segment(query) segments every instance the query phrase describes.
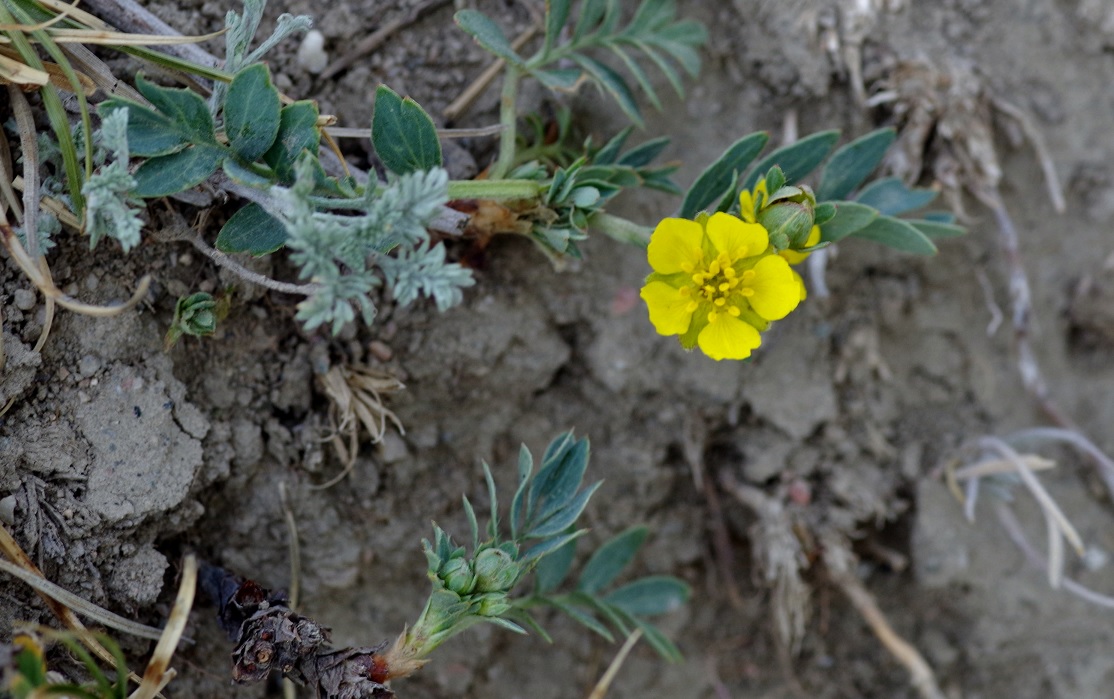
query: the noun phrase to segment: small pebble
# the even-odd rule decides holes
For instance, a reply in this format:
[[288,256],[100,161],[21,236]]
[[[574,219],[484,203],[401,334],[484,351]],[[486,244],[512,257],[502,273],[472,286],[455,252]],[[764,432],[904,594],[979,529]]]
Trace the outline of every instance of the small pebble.
[[0,500],[0,520],[9,525],[15,525],[15,517],[16,499],[14,495],[8,495]]
[[92,291],[96,290],[99,285],[99,278],[96,274],[91,274],[86,277],[84,282],[84,286],[88,291]]
[[97,356],[86,354],[79,360],[78,369],[79,374],[83,377],[90,377],[96,373],[101,367],[101,361]]
[[297,53],[297,63],[308,72],[315,74],[322,72],[327,66],[329,62],[328,56],[324,49],[324,35],[318,30],[309,30],[303,39]]
[[393,350],[386,344],[380,341],[376,340],[370,343],[368,348],[370,353],[378,360],[383,363],[390,361],[393,356]]
[[35,307],[36,299],[36,295],[32,290],[20,288],[14,292],[14,303],[17,308],[24,311],[28,311]]

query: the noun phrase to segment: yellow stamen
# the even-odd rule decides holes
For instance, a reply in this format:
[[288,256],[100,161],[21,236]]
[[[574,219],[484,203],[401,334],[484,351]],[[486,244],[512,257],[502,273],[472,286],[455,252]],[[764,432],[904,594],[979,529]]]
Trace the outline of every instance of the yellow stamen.
[[714,299],[714,303],[715,305],[721,307],[725,305],[726,303],[726,299],[722,297]]
[[750,297],[754,295],[754,290],[750,288],[743,288],[739,293],[746,297]]
[[686,313],[693,313],[699,307],[699,303],[695,301],[691,301],[686,307]]
[[710,311],[712,312],[709,312],[707,317],[709,323],[714,323],[717,317],[717,313],[714,311]]
[[738,317],[741,313],[740,309],[736,306],[732,305],[727,308],[728,313],[734,317]]

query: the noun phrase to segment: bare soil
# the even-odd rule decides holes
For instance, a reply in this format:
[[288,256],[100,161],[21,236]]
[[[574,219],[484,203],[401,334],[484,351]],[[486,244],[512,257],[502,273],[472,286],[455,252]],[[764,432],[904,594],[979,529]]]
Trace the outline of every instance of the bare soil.
[[[575,270],[557,273],[527,241],[501,240],[489,247],[463,305],[443,315],[425,306],[385,310],[371,329],[350,327],[335,339],[299,331],[290,296],[242,292],[216,336],[161,349],[177,295],[233,283],[185,245],[148,242],[124,258],[107,244],[90,253],[83,240],[64,241],[49,259],[59,285],[91,303],[125,299],[142,273],[155,274],[155,290],[137,311],[106,320],[61,313],[41,355],[31,350],[43,326],[43,305],[11,261],[0,264],[0,295],[7,366],[0,378],[0,397],[17,400],[0,422],[0,497],[15,496],[0,516],[52,580],[118,613],[159,625],[173,597],[180,556],[188,550],[276,587],[290,583],[288,535],[277,484],[286,483],[301,542],[302,611],[331,626],[337,644],[368,644],[393,637],[419,613],[427,589],[419,543],[435,520],[450,531],[466,532],[459,495],[486,502],[479,461],[490,463],[502,488],[509,486],[520,441],[537,450],[570,426],[593,440],[592,472],[607,480],[587,513],[595,544],[636,521],[653,528],[639,571],[680,575],[694,586],[690,606],[662,622],[687,656],[684,664],[665,665],[647,648],[636,649],[612,688],[613,697],[915,697],[907,677],[816,563],[805,571],[808,616],[800,649],[789,653],[775,642],[774,611],[784,608],[751,558],[769,544],[750,509],[718,489],[719,516],[700,481],[728,475],[767,494],[808,527],[845,534],[861,557],[857,572],[897,631],[923,652],[950,698],[1105,697],[1114,678],[1111,613],[1054,590],[1011,544],[985,500],[972,525],[940,480],[940,468],[966,440],[1045,423],[1020,383],[1009,324],[1007,278],[994,220],[976,201],[966,199],[970,235],[943,243],[935,259],[915,258],[859,242],[842,243],[826,275],[830,298],[813,297],[772,331],[753,362],[719,364],[655,334],[636,295],[648,268],[640,251],[596,235]],[[995,121],[1004,200],[1018,227],[1034,294],[1035,348],[1057,402],[1104,450],[1114,450],[1112,274],[1114,11],[1098,0],[948,0],[932,3],[890,1],[864,42],[867,79],[897,59],[968,63],[989,92],[1031,115],[1067,188],[1067,212],[1054,213],[1034,150],[1013,145],[1008,127]],[[704,71],[683,100],[667,92],[663,112],[649,114],[645,137],[669,134],[686,184],[733,139],[760,128],[779,134],[788,109],[797,112],[800,134],[834,127],[856,136],[886,121],[891,111],[857,106],[840,58],[828,54],[813,29],[838,16],[833,2],[681,2],[683,13],[706,21],[712,35]],[[425,671],[394,687],[403,697],[584,697],[617,649],[561,618],[545,619],[556,644],[480,627],[441,648]],[[384,81],[437,115],[486,66],[486,56],[453,26],[449,5],[397,33],[375,53],[329,82],[318,82],[295,62],[296,41],[280,47],[270,60],[280,90],[316,99],[344,125],[367,125],[375,86]],[[322,436],[328,404],[313,377],[340,360],[394,372],[408,387],[389,402],[407,429],[362,452],[352,476],[327,491],[311,489],[341,468]],[[1043,479],[1081,532],[1092,554],[1068,565],[1069,576],[1113,594],[1111,510],[1088,467],[1067,453],[1050,452],[1062,465]],[[168,697],[264,696],[264,687],[229,687],[229,645],[214,624],[212,608],[196,608]],[[334,57],[414,4],[406,0],[272,1],[269,12],[313,13]],[[187,34],[220,27],[228,2],[151,3],[151,9]],[[23,583],[0,579],[0,637],[16,619],[45,619],[42,605]],[[621,115],[591,93],[566,99],[586,131],[604,139],[624,125]],[[660,195],[633,193],[616,210],[649,226],[679,204]],[[512,35],[531,20],[523,2],[479,1]],[[466,175],[490,156],[492,143],[478,140],[451,150],[455,172]],[[1014,508],[1033,542],[1045,543],[1039,511],[1020,490]],[[498,91],[490,89],[457,125],[491,124]],[[526,109],[545,109],[540,91],[527,92]],[[367,144],[353,143],[352,160],[367,164]],[[137,658],[148,646],[121,638]],[[290,277],[281,258],[271,272]]]

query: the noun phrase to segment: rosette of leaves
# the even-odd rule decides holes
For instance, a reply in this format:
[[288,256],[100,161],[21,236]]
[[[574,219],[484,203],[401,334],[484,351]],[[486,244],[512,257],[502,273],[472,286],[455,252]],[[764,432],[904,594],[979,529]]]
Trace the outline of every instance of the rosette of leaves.
[[[655,163],[670,141],[665,137],[655,138],[624,151],[626,142],[633,131],[633,127],[627,127],[601,147],[593,147],[590,139],[584,143],[581,156],[563,166],[556,167],[543,193],[532,231],[533,238],[547,254],[568,255],[575,258],[582,257],[576,241],[585,240],[594,215],[602,212],[610,201],[624,189],[642,187],[679,195],[682,191],[670,177],[680,166],[676,163]],[[512,177],[545,179],[545,168],[534,161],[521,166],[511,173]]]
[[[387,656],[391,668],[419,662],[443,641],[476,623],[489,622],[523,634],[528,626],[550,639],[526,610],[543,603],[562,609],[611,640],[611,632],[587,612],[581,612],[565,596],[550,596],[555,570],[569,567],[564,555],[587,530],[576,528],[576,522],[601,482],[582,484],[589,459],[589,442],[566,432],[552,441],[544,453],[540,469],[535,473],[533,456],[524,445],[518,459],[518,486],[511,503],[505,528],[500,521],[496,489],[489,467],[483,465],[491,504],[489,521],[482,533],[473,506],[465,496],[464,505],[471,531],[471,547],[455,545],[448,534],[436,526],[433,541],[423,541],[433,591],[418,621],[401,635]],[[688,599],[688,588],[681,581],[660,575],[636,580],[605,595],[599,594],[630,561],[646,533],[639,534],[629,532],[603,546],[584,571],[582,596],[598,606],[621,633],[628,634],[636,627],[644,628],[651,643],[668,658],[680,657],[672,643],[640,618],[646,615],[676,608]],[[532,595],[515,597],[513,593],[520,581],[557,553],[562,560],[547,568],[546,582],[536,584]]]
[[641,113],[629,80],[622,72],[600,58],[600,54],[607,54],[631,77],[655,107],[660,108],[660,102],[648,73],[639,59],[656,67],[667,79],[679,95],[683,95],[683,80],[679,68],[691,76],[698,75],[701,63],[698,50],[707,40],[704,26],[693,20],[676,20],[676,4],[671,0],[642,0],[628,22],[623,23],[623,3],[618,0],[583,0],[574,14],[572,0],[550,0],[546,3],[544,43],[530,58],[522,57],[513,47],[497,24],[478,10],[462,10],[455,15],[456,23],[486,50],[503,59],[512,70],[531,75],[552,90],[572,90],[585,80],[594,84],[612,97],[633,123],[642,125]]
[[815,188],[815,222],[821,229],[821,246],[850,237],[871,240],[905,252],[930,256],[937,252],[936,241],[965,234],[965,229],[955,224],[953,215],[945,211],[929,211],[914,219],[897,217],[924,208],[937,197],[933,189],[910,187],[897,178],[887,177],[869,181],[895,137],[894,129],[884,128],[869,133],[836,149],[840,132],[833,130],[816,133],[758,159],[770,138],[763,132],[749,134],[733,144],[697,178],[686,194],[679,215],[689,219],[702,211],[738,212],[740,191],[752,189],[764,175],[770,179],[770,194],[782,186],[801,183],[819,168],[818,182]]

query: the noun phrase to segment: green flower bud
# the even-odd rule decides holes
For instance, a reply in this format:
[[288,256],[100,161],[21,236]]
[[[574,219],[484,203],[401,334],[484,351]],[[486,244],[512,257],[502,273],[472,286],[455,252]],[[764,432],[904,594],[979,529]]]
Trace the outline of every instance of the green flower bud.
[[502,592],[510,589],[518,579],[520,572],[519,567],[510,554],[500,549],[490,548],[482,551],[475,558],[474,567],[476,579],[474,588],[476,592]]
[[785,186],[781,188],[770,197],[770,202],[757,215],[757,222],[764,226],[769,233],[771,242],[777,251],[801,247],[805,244],[815,220],[814,211],[816,203],[815,197],[808,186]]
[[494,617],[500,616],[510,610],[511,605],[506,602],[506,593],[488,593],[480,597],[478,606],[475,609],[474,613],[481,616]]
[[467,595],[474,589],[476,578],[471,565],[464,557],[459,558],[451,558],[442,565],[438,575],[448,589],[459,595]]

